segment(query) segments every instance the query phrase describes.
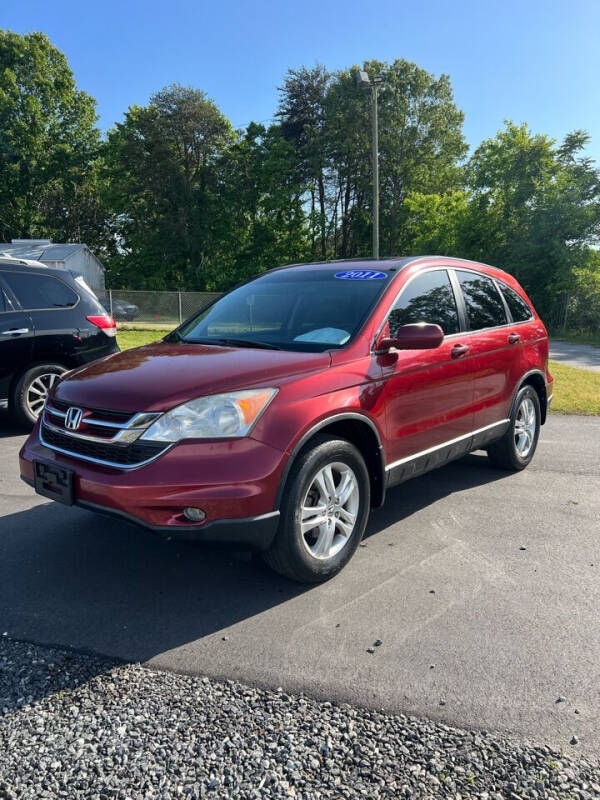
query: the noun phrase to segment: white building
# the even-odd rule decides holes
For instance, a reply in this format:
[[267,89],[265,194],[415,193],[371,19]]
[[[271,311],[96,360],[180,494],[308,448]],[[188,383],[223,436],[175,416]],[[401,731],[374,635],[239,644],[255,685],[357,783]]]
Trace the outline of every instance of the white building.
[[39,261],[50,267],[69,270],[77,274],[82,275],[88,285],[95,290],[101,290],[105,289],[104,266],[84,243],[71,243],[67,244],[53,243],[47,239],[14,239],[9,243],[0,243],[0,256],[11,258]]

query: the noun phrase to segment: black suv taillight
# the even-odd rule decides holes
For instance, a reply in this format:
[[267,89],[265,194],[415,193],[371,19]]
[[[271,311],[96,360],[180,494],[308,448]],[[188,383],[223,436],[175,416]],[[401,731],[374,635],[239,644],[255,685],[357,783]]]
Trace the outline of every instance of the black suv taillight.
[[112,337],[116,336],[117,330],[116,324],[112,316],[106,314],[104,315],[90,315],[86,317],[90,322],[101,329],[107,336]]

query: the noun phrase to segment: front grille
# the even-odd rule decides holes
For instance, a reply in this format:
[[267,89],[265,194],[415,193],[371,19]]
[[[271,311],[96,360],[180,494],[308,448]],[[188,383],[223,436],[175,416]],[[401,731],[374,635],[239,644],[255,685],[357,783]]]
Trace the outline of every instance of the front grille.
[[[121,411],[101,409],[96,409],[86,408],[96,420],[102,421],[120,423],[125,423],[129,421],[135,412],[127,411]],[[65,413],[72,404],[70,404],[54,399],[51,402],[51,406]]]
[[51,447],[59,448],[77,456],[106,463],[110,465],[135,466],[154,458],[167,449],[169,445],[160,442],[142,441],[137,440],[129,444],[104,444],[76,438],[53,430],[43,423],[41,429],[44,443]]

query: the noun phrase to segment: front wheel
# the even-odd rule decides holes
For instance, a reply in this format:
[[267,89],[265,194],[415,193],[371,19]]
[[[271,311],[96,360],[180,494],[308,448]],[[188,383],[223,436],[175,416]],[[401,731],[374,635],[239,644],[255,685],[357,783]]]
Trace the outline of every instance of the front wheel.
[[294,580],[305,583],[323,582],[338,573],[351,558],[363,535],[370,509],[370,481],[364,459],[356,447],[346,440],[320,437],[300,455],[294,464],[286,484],[279,529],[272,546],[264,555],[264,559],[274,570]]
[[528,385],[521,389],[518,393],[508,429],[502,438],[490,445],[487,451],[490,459],[494,465],[502,469],[517,471],[525,468],[531,461],[535,452],[539,436],[541,417],[540,403],[537,391]]

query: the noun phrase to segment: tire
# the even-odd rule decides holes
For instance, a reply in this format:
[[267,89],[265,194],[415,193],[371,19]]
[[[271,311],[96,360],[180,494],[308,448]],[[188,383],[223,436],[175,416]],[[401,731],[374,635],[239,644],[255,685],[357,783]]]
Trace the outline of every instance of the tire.
[[[297,457],[286,483],[278,532],[270,549],[262,555],[266,563],[277,572],[298,582],[315,584],[326,581],[338,573],[352,557],[362,538],[370,511],[370,479],[363,457],[355,446],[345,440],[319,436]],[[347,496],[347,500],[338,503],[327,500],[331,486],[328,475],[333,479],[333,486]],[[302,532],[303,507],[305,525],[317,519],[323,519],[322,523]],[[305,513],[312,506],[323,509],[323,513]]]
[[47,392],[56,381],[56,377],[61,375],[67,370],[64,366],[54,363],[47,363],[34,366],[25,371],[16,383],[11,397],[11,409],[14,416],[19,423],[25,427],[29,428],[33,427],[43,407],[41,401],[45,400]]
[[487,452],[492,463],[497,467],[504,470],[519,471],[525,468],[531,461],[535,453],[539,437],[541,418],[541,412],[539,396],[533,387],[527,385],[518,391],[508,429],[502,438],[488,447]]

